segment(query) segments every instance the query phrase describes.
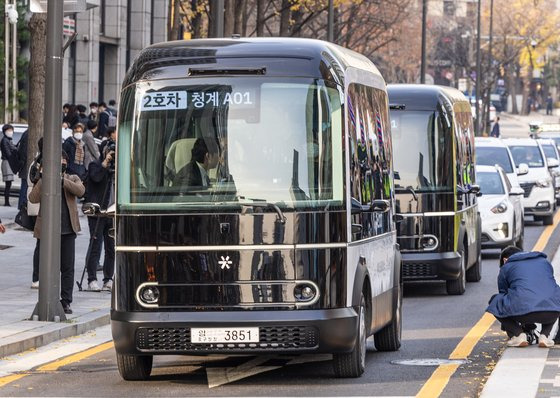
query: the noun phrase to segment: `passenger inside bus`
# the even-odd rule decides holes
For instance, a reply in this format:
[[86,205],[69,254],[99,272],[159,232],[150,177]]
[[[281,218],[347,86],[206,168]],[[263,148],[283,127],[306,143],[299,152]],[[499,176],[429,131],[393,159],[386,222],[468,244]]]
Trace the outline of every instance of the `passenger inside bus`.
[[206,140],[203,138],[197,138],[191,151],[192,155],[191,161],[188,164],[178,171],[173,180],[173,186],[200,187],[207,189],[212,185],[208,173],[210,169],[216,168],[219,158],[219,151],[217,145],[210,140]]

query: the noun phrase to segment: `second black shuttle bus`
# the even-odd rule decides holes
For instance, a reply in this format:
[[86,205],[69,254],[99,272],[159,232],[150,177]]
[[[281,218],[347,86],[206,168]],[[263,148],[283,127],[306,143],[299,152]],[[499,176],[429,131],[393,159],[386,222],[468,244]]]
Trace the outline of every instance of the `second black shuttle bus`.
[[119,372],[127,380],[145,379],[150,375],[153,355],[200,354],[333,353],[335,374],[342,377],[355,377],[364,373],[367,336],[374,335],[377,350],[396,350],[400,347],[402,302],[401,263],[394,218],[394,195],[391,134],[385,82],[373,64],[363,56],[327,42],[299,39],[223,39],[168,42],[144,48],[130,69],[122,89],[118,126],[116,222],[116,266],[111,319]]
[[477,203],[477,196],[480,190],[475,181],[475,152],[473,122],[470,104],[461,92],[453,88],[427,85],[389,85],[388,90],[391,107],[391,120],[394,144],[395,179],[397,211],[402,219],[398,227],[398,238],[402,254],[404,280],[445,280],[448,294],[464,294],[467,281],[479,281],[481,277],[481,253],[480,234],[481,226]]

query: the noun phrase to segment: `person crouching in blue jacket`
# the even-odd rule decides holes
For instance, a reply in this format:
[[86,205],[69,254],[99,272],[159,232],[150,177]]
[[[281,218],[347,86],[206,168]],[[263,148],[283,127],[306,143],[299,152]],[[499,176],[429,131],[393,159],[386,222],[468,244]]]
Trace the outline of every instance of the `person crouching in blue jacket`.
[[500,322],[510,338],[506,344],[511,347],[525,347],[529,345],[527,337],[522,328],[524,324],[539,323],[543,325],[539,339],[539,347],[545,348],[554,346],[554,342],[550,337],[553,326],[560,315],[560,288],[555,281],[553,267],[547,259],[546,254],[539,252],[524,252],[513,246],[509,246],[502,251],[500,258],[500,271],[498,277],[498,287],[499,293],[493,296],[486,311],[494,315]]

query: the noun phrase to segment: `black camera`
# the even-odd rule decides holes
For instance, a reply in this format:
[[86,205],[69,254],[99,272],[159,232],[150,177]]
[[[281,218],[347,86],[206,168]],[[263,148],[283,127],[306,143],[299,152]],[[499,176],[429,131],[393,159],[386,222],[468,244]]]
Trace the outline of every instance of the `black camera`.
[[112,153],[112,158],[108,168],[110,171],[114,171],[115,169],[115,165],[116,143],[113,141],[109,141],[106,147],[106,154]]

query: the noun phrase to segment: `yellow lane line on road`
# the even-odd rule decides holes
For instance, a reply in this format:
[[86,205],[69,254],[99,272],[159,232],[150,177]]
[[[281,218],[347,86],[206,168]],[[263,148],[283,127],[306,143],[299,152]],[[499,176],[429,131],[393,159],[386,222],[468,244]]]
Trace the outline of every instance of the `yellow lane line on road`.
[[[450,355],[448,359],[467,359],[476,345],[495,321],[495,317],[489,313],[485,312],[478,322],[474,325],[458,344]],[[439,397],[447,385],[453,375],[460,365],[456,364],[451,364],[447,365],[440,365],[422,387],[415,398],[434,398]],[[542,251],[546,246],[553,232],[560,222],[560,212],[557,212],[554,217],[553,225],[548,226],[544,229],[532,250],[535,251]]]
[[55,371],[62,367],[82,360],[107,350],[113,348],[114,343],[111,341],[71,355],[48,363],[39,367],[35,371],[31,371],[0,377],[0,387],[4,386],[31,374],[42,373]]

